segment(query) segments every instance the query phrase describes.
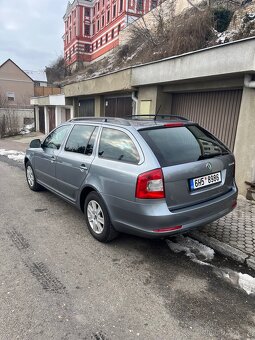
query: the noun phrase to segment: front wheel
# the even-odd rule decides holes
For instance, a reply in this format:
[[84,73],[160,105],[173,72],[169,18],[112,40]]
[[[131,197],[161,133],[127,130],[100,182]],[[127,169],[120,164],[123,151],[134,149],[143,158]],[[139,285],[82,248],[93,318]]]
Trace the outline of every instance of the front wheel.
[[34,191],[40,191],[42,189],[41,185],[38,184],[36,180],[32,166],[30,162],[28,161],[26,164],[26,177],[29,188]]
[[118,234],[111,224],[110,218],[106,208],[105,204],[100,196],[96,192],[92,192],[88,194],[88,195],[85,201],[84,208],[84,212],[87,225],[90,232],[94,238],[101,242],[105,243],[110,241],[114,239]]

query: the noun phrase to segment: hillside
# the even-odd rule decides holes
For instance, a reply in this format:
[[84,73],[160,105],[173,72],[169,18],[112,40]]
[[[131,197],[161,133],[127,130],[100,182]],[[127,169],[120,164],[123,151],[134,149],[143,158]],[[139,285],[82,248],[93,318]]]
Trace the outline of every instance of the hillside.
[[181,54],[196,50],[245,38],[255,35],[255,1],[249,0],[242,1],[241,3],[237,0],[219,1],[210,2],[210,7],[207,2],[203,2],[198,6],[194,6],[177,16],[165,15],[159,6],[153,13],[154,20],[153,25],[148,26],[144,20],[140,20],[139,24],[129,27],[129,39],[127,43],[121,45],[113,50],[102,59],[81,68],[60,82],[61,85],[81,81],[85,79],[95,77],[124,68]]

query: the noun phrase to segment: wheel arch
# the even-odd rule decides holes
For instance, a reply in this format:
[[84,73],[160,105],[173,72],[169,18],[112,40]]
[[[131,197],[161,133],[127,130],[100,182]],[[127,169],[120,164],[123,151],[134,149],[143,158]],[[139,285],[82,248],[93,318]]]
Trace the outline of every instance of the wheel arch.
[[25,167],[26,165],[29,161],[29,158],[26,156],[25,155],[24,162]]
[[87,197],[89,193],[94,191],[95,192],[99,195],[98,191],[93,187],[91,186],[85,186],[82,190],[80,196],[79,203],[81,211],[84,213],[84,206],[86,198]]

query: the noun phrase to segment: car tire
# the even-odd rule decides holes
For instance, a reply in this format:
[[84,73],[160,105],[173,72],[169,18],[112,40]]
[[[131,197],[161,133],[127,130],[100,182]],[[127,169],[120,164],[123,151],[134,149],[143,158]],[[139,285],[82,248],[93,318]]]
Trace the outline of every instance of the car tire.
[[42,186],[41,185],[37,183],[35,176],[34,171],[30,162],[28,161],[25,166],[26,172],[26,177],[29,188],[33,191],[38,191],[42,190]]
[[103,200],[95,191],[89,193],[85,200],[84,211],[86,223],[90,232],[94,238],[101,242],[105,243],[109,242],[118,236],[118,232],[114,228],[111,223],[109,215],[105,204]]

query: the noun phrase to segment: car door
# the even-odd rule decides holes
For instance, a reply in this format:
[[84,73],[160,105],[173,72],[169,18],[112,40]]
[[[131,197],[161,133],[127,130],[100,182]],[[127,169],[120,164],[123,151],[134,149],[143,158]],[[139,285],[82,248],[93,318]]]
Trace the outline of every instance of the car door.
[[73,202],[77,200],[79,190],[87,175],[92,162],[94,158],[93,151],[94,144],[98,133],[99,128],[93,125],[85,124],[75,124],[66,142],[65,146],[61,149],[56,161],[56,176],[58,183],[58,190],[63,196]]
[[56,159],[60,149],[60,147],[64,140],[67,134],[71,127],[70,125],[64,125],[59,127],[54,130],[47,136],[42,145],[41,149],[36,152],[34,158],[34,164],[37,181],[50,189],[57,190],[56,171],[55,165]]

